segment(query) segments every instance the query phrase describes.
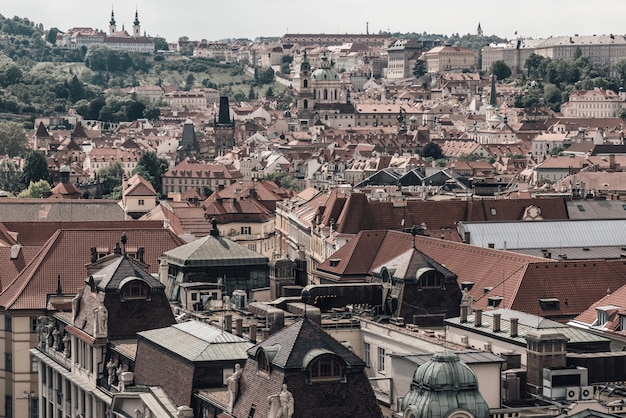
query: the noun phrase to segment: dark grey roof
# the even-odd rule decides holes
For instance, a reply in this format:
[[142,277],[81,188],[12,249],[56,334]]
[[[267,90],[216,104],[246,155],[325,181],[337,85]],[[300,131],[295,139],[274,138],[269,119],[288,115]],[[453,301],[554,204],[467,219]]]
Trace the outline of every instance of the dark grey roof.
[[139,337],[148,340],[164,349],[191,361],[197,362],[243,360],[247,358],[247,350],[254,344],[244,339],[214,326],[198,321],[188,321],[163,328],[139,332]]
[[626,202],[618,200],[577,200],[575,201],[567,201],[566,206],[569,219],[626,219]]
[[19,221],[120,221],[125,219],[125,215],[123,209],[119,206],[117,201],[98,200],[64,199],[24,199],[2,198],[0,201],[0,222]]
[[267,264],[270,259],[260,254],[221,236],[217,237],[209,235],[164,253],[162,257],[170,264],[189,267],[196,266],[226,266],[249,265]]
[[139,279],[145,283],[151,288],[164,288],[164,285],[145,270],[133,259],[126,256],[120,256],[119,259],[100,270],[93,276],[101,278],[97,285],[100,290],[116,290],[121,288],[125,283],[127,278],[135,278]]
[[263,349],[270,358],[271,364],[284,370],[289,369],[301,369],[306,366],[306,362],[311,360],[312,355],[318,355],[324,353],[332,353],[343,359],[348,367],[364,367],[365,363],[351,351],[327,333],[323,329],[308,318],[303,318],[277,332],[257,345],[248,350],[248,356],[255,357],[259,349]]

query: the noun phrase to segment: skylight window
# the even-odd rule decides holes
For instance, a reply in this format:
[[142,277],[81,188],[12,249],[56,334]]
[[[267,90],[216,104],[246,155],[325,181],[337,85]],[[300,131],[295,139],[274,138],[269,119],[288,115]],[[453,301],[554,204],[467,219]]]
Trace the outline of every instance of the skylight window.
[[576,205],[579,211],[584,212],[585,210],[584,206],[582,205]]

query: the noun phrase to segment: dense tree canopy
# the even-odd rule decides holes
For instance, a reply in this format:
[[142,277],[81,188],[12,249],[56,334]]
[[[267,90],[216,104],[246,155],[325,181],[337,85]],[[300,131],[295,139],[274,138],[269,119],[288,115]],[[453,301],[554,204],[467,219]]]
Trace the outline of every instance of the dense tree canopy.
[[498,60],[493,63],[491,67],[491,73],[494,74],[497,80],[502,80],[507,78],[511,76],[512,72],[510,67],[502,60]]
[[8,155],[9,157],[22,156],[26,153],[28,143],[27,142],[26,131],[22,125],[16,122],[6,121],[0,121],[0,155]]
[[49,181],[49,171],[46,156],[40,152],[36,151],[31,151],[26,155],[23,172],[24,179],[23,184],[29,184],[32,182],[37,182],[40,180],[44,180]]
[[168,160],[159,157],[154,152],[144,152],[141,156],[132,174],[138,174],[151,183],[157,193],[161,194],[162,176],[169,168]]

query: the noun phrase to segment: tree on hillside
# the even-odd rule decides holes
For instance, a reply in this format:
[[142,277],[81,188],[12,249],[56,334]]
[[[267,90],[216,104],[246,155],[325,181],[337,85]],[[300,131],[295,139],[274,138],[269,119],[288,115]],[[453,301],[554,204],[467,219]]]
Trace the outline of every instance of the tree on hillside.
[[259,180],[266,180],[271,181],[284,188],[297,191],[299,188],[293,177],[286,173],[281,171],[277,171],[272,173],[263,175]]
[[163,158],[159,158],[155,152],[144,152],[141,156],[132,174],[138,174],[151,183],[157,193],[161,194],[162,176],[169,168],[169,164],[167,160]]
[[4,121],[0,121],[0,155],[7,155],[10,157],[20,156],[24,154],[27,148],[27,141],[26,132],[23,126],[16,122]]
[[491,73],[494,74],[497,80],[502,80],[507,78],[511,76],[512,72],[509,66],[505,62],[501,60],[496,60],[498,61],[493,62],[491,68]]
[[23,171],[24,180],[23,183],[24,185],[41,180],[49,181],[49,171],[46,156],[40,152],[36,151],[31,151],[26,155]]

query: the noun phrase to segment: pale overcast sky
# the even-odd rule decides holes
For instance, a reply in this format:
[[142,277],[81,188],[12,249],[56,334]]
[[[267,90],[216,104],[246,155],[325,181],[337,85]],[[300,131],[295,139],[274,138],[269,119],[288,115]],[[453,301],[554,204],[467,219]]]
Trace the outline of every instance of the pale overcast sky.
[[384,1],[362,0],[317,0],[313,1],[291,0],[137,0],[133,2],[108,2],[92,0],[3,0],[0,12],[5,17],[26,17],[48,29],[53,26],[65,31],[73,26],[107,30],[112,6],[119,30],[123,24],[127,32],[131,30],[136,6],[143,31],[150,36],[161,36],[172,42],[182,36],[187,36],[192,40],[214,40],[240,37],[253,39],[258,36],[280,36],[286,33],[366,33],[366,21],[372,34],[386,29],[392,32],[424,32],[450,35],[457,32],[461,34],[475,33],[479,21],[486,35],[494,34],[507,39],[515,38],[515,31],[520,36],[537,38],[558,35],[625,34],[624,15],[626,4],[623,0],[529,0],[519,2],[506,2],[490,0],[445,0],[441,1],[406,0]]

